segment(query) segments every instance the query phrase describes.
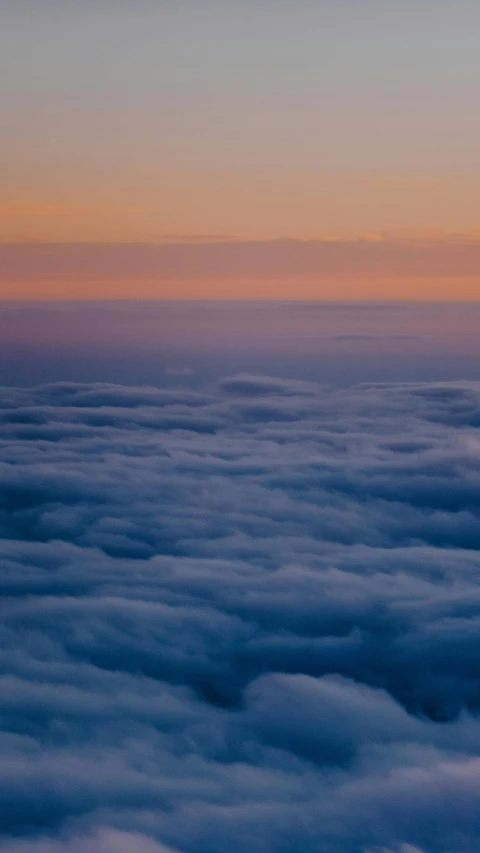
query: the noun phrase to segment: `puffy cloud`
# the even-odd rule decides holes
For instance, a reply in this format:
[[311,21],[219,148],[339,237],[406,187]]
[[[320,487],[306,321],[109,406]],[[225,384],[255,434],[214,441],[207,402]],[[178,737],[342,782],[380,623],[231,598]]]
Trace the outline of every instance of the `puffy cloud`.
[[247,374],[241,374],[224,379],[219,382],[220,390],[229,394],[248,397],[281,395],[282,396],[293,396],[314,395],[319,389],[314,384],[299,380],[283,380],[266,376],[254,376]]
[[126,833],[104,828],[94,836],[72,838],[67,841],[53,840],[14,841],[1,848],[7,853],[134,853],[175,853],[171,849],[147,837],[137,833]]
[[244,853],[332,853],[476,853],[480,822],[480,689],[477,670],[480,651],[480,501],[480,385],[474,383],[367,385],[336,391],[310,383],[241,374],[204,391],[63,383],[35,388],[0,389],[0,550],[2,590],[0,743],[3,759],[0,783],[0,850],[4,853]]

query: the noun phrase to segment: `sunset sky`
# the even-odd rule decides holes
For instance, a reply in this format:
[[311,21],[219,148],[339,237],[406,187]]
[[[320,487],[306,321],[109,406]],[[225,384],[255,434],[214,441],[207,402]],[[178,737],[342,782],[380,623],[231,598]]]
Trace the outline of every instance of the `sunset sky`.
[[97,0],[41,0],[0,0],[0,89],[2,124],[0,143],[0,297],[5,298],[141,298],[480,299],[480,113],[478,109],[480,6],[477,0],[276,0],[182,0]]

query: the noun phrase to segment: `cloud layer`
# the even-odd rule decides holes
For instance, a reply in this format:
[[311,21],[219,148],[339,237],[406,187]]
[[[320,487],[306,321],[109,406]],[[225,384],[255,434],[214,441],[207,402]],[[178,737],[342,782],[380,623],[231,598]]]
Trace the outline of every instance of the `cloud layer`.
[[0,282],[47,281],[72,278],[97,281],[187,279],[260,277],[337,276],[432,276],[436,278],[448,276],[478,276],[480,272],[480,241],[477,237],[470,239],[424,239],[404,240],[387,237],[378,239],[328,240],[285,239],[245,241],[226,238],[203,241],[197,238],[160,243],[16,243],[0,242]]
[[0,851],[9,853],[281,853],[477,853],[480,828],[480,686],[477,669],[480,652],[480,383],[365,385],[337,391],[313,383],[242,374],[200,391],[65,383],[0,390],[0,549],[2,589]]

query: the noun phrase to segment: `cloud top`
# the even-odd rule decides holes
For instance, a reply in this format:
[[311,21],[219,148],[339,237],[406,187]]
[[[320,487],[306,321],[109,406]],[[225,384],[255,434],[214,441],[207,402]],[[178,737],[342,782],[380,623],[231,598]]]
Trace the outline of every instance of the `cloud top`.
[[71,383],[0,389],[0,566],[2,590],[0,743],[3,757],[0,791],[0,852],[12,853],[295,853],[475,853],[480,829],[479,551],[480,547],[480,385],[476,383],[389,383],[334,390],[309,382],[240,373],[202,390]]

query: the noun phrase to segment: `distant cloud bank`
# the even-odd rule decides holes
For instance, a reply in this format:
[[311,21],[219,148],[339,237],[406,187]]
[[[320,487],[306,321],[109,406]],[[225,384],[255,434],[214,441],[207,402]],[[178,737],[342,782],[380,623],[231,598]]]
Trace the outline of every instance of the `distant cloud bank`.
[[155,279],[276,276],[285,277],[300,275],[325,275],[454,276],[480,276],[480,240],[427,239],[405,240],[388,238],[376,240],[366,239],[325,241],[288,239],[259,241],[232,240],[227,237],[194,235],[185,239],[172,236],[170,242],[148,243],[0,243],[0,279],[7,282],[61,277],[105,280],[135,278]]
[[1,725],[0,848],[1,853],[390,853],[477,853],[480,828],[480,590],[480,383],[381,384],[334,390],[309,382],[239,374],[202,390],[67,383],[0,390]]

